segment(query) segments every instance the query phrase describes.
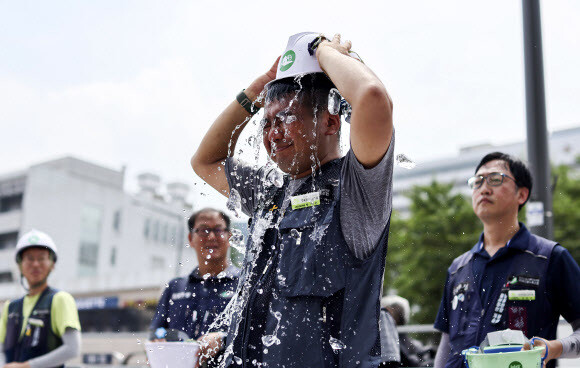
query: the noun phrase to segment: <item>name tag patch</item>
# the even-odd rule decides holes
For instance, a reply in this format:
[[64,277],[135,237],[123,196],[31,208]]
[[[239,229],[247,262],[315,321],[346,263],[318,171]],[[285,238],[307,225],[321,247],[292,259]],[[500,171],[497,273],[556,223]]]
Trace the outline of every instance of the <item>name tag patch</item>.
[[310,207],[320,205],[320,192],[312,192],[308,193],[291,197],[291,205],[293,210]]
[[531,301],[535,300],[535,290],[509,290],[508,295],[508,299],[511,300],[524,300]]

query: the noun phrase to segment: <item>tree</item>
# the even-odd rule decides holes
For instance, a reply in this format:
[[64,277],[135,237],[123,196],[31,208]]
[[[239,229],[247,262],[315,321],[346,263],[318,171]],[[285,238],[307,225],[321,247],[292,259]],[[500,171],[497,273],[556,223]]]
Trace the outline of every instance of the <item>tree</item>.
[[411,305],[419,307],[417,312],[413,314],[413,323],[434,323],[443,291],[447,269],[455,257],[470,249],[477,241],[481,228],[481,224],[473,212],[470,202],[461,195],[452,193],[453,184],[442,184],[434,181],[429,186],[414,186],[407,195],[411,201],[409,218],[404,219],[396,213],[392,218],[385,279],[385,285],[396,290],[397,294],[408,299]]
[[561,165],[553,170],[556,180],[555,190],[553,194],[554,235],[554,239],[559,242],[570,251],[576,262],[580,263],[580,178],[574,176],[569,167]]

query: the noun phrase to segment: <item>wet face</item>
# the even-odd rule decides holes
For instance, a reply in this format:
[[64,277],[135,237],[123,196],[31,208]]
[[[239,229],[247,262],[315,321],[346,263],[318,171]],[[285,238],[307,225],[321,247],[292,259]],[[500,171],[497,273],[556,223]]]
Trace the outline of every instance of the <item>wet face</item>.
[[268,102],[265,107],[265,113],[263,123],[263,142],[269,156],[279,167],[283,171],[297,177],[302,177],[309,174],[314,163],[311,157],[315,157],[322,162],[329,149],[328,130],[325,123],[328,119],[328,112],[322,113],[317,119],[311,109],[304,106],[296,99],[291,99],[296,95],[292,95]]
[[49,250],[42,248],[34,248],[29,248],[23,251],[21,261],[19,265],[21,273],[26,279],[30,288],[35,288],[43,285],[47,283],[47,280],[50,273],[54,268],[54,261],[51,259]]
[[206,262],[206,264],[225,262],[229,245],[229,240],[231,233],[227,230],[227,226],[225,221],[219,213],[214,211],[200,213],[196,219],[193,230],[188,236],[191,247],[195,249],[199,263]]
[[[475,213],[482,221],[489,220],[498,220],[510,216],[517,217],[519,205],[523,204],[527,199],[529,192],[528,188],[518,187],[514,180],[504,177],[503,182],[498,186],[490,186],[486,179],[479,188],[473,189],[472,196],[472,206]],[[480,167],[476,174],[484,176],[494,173],[502,173],[514,179],[514,177],[506,162],[501,160],[493,160]]]

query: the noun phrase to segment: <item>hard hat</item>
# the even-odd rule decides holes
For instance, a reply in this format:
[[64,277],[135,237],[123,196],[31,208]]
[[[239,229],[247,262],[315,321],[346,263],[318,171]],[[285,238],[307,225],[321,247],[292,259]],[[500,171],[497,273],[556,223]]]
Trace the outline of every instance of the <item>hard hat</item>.
[[36,247],[47,248],[53,257],[55,263],[57,259],[57,249],[55,244],[51,237],[45,233],[34,229],[27,233],[22,236],[19,240],[16,247],[16,262],[20,263],[23,251],[29,248]]
[[321,35],[320,33],[310,32],[303,32],[294,35],[289,38],[288,43],[284,52],[279,61],[275,80],[307,74],[314,73],[323,73],[313,49],[313,42],[318,39]]

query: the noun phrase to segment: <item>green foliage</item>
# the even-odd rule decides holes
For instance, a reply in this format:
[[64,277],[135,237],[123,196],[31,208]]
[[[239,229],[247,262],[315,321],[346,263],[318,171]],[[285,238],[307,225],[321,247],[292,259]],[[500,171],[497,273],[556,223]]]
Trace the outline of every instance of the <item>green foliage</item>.
[[557,183],[553,195],[554,231],[554,239],[559,242],[568,249],[576,261],[580,263],[580,177],[574,175],[570,172],[570,168],[566,166],[560,166],[552,170],[557,179]]
[[406,195],[411,201],[409,219],[404,219],[395,213],[392,218],[385,281],[385,287],[395,289],[398,295],[407,298],[412,305],[420,306],[420,310],[413,315],[413,323],[433,323],[440,303],[447,270],[453,259],[471,248],[477,240],[481,229],[480,222],[474,214],[470,202],[461,195],[452,193],[452,184],[444,184],[433,182],[427,186],[416,186]]

